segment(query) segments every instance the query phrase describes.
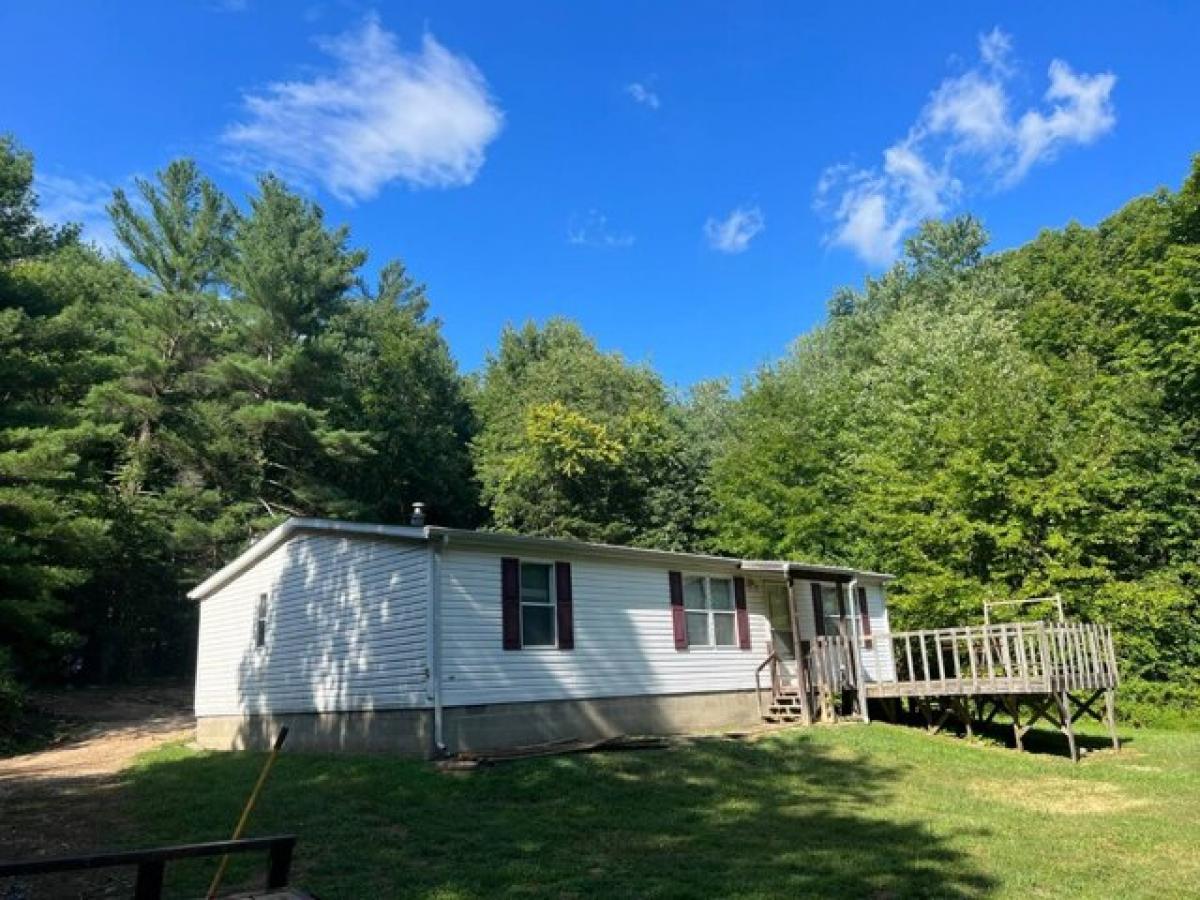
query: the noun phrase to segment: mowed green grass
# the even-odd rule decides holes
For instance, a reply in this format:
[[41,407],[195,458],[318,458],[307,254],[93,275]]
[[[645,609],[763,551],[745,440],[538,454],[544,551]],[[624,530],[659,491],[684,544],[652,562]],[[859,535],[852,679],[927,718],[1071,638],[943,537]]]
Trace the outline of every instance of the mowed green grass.
[[[1100,750],[1078,765],[1052,753],[1025,753],[903,727],[874,724],[786,731],[751,742],[701,740],[693,746],[511,762],[466,773],[442,773],[426,763],[385,757],[284,754],[250,823],[251,834],[298,833],[294,882],[325,898],[410,897],[428,898],[799,897],[1194,897],[1200,895],[1200,733],[1137,731],[1120,754]],[[265,757],[260,753],[205,753],[171,745],[144,756],[129,773],[128,799],[136,826],[129,843],[146,845],[227,837]],[[201,895],[212,870],[211,863],[167,867],[175,896]],[[261,868],[243,860],[231,869],[232,886],[257,886]],[[1034,744],[1055,749],[1061,738],[1046,733]]]

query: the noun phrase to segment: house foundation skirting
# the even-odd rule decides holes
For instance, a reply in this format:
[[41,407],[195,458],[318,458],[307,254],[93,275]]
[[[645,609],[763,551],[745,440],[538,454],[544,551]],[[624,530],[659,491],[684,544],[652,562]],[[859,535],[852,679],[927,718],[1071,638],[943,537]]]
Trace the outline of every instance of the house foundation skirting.
[[[746,728],[760,723],[754,690],[745,691],[560,700],[444,707],[444,734],[448,752],[483,751],[572,739],[591,741],[624,734],[648,735],[697,733]],[[208,749],[260,749],[269,747],[281,725],[289,726],[288,749],[314,751],[387,752],[413,756],[431,756],[433,748],[431,709],[265,715],[207,716],[197,719],[197,742]]]

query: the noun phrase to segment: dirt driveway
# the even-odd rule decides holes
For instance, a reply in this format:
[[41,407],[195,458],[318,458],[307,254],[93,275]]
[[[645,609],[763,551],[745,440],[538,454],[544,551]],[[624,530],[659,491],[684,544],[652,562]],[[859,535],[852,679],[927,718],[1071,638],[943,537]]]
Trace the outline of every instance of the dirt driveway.
[[[0,858],[14,859],[64,855],[113,848],[123,829],[125,812],[120,801],[123,771],[137,755],[163,742],[190,738],[192,733],[191,698],[188,688],[159,687],[142,689],[84,689],[39,696],[36,704],[67,723],[63,738],[47,749],[0,760]],[[132,875],[122,870],[105,870],[71,879],[36,878],[21,886],[0,881],[0,900],[8,898],[128,896]]]

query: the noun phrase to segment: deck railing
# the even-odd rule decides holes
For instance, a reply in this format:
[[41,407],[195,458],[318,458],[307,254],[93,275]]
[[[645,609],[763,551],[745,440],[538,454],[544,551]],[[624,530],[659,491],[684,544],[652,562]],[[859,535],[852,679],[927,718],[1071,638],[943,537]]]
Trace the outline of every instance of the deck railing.
[[812,683],[834,691],[851,690],[856,687],[856,667],[852,639],[845,636],[819,636],[814,640],[808,655],[808,665]]
[[877,653],[890,651],[896,677],[881,666],[867,687],[870,697],[1019,693],[1051,693],[1088,689],[1108,689],[1117,686],[1118,674],[1110,627],[1096,624],[1072,623],[1019,622],[873,635],[871,639]]

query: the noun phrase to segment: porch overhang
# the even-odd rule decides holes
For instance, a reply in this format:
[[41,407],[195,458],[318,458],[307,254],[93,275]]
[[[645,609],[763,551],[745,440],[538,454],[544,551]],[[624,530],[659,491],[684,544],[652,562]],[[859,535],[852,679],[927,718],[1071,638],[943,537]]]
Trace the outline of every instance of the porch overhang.
[[746,573],[765,576],[776,575],[782,579],[788,579],[842,583],[847,583],[855,579],[882,582],[893,580],[895,576],[890,574],[850,568],[781,560],[742,560],[741,569]]

